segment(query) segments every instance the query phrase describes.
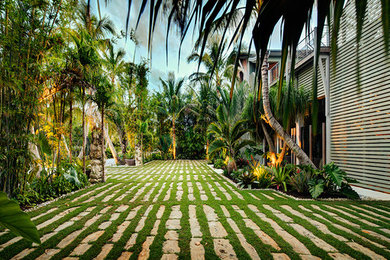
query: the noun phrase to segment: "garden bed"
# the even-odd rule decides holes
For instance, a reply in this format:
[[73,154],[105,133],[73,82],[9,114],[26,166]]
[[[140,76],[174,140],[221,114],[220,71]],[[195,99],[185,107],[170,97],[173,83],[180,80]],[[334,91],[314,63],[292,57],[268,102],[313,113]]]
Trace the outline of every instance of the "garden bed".
[[[272,190],[277,191],[287,196],[299,199],[322,199],[331,200],[360,199],[359,195],[351,188],[350,183],[357,182],[347,177],[345,172],[332,163],[324,166],[324,169],[314,169],[308,166],[299,166],[288,164],[283,166],[269,167],[264,166],[253,160],[247,167],[228,173],[226,165],[219,169],[208,163],[209,167],[240,189],[257,190]],[[219,161],[216,166],[221,167]]]

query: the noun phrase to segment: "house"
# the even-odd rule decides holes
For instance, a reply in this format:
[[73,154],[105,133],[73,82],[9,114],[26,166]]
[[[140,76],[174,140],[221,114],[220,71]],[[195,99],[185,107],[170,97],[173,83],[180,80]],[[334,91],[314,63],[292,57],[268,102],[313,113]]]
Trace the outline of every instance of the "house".
[[[338,49],[335,65],[330,57],[329,36],[328,30],[324,31],[318,70],[318,76],[319,124],[318,133],[315,137],[312,132],[311,119],[307,118],[304,122],[297,122],[295,128],[291,129],[291,134],[317,165],[333,161],[351,176],[359,181],[358,186],[365,188],[390,193],[390,187],[390,55],[385,53],[381,17],[381,0],[369,0],[360,43],[356,45],[356,32],[355,1],[348,0],[345,4],[341,22],[338,40]],[[309,92],[312,86],[313,70],[313,37],[309,34],[300,44],[295,68],[296,86],[302,86]],[[281,53],[276,51],[270,51],[269,83],[274,84],[279,77],[278,62]],[[256,60],[254,56],[250,56],[240,62],[243,79],[249,79],[253,73]],[[359,46],[359,55],[356,54]],[[296,162],[292,156],[291,161]],[[316,30],[311,31],[315,34]]]

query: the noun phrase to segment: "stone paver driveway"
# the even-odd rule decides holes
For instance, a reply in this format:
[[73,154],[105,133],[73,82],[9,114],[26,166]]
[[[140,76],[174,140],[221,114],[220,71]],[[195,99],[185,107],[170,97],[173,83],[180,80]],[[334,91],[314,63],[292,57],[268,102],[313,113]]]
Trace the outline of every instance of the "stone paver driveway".
[[290,259],[332,259],[390,259],[390,204],[385,202],[317,201],[300,201],[292,199],[271,190],[261,191],[242,191],[211,170],[203,161],[154,161],[143,167],[115,167],[107,169],[109,178],[106,183],[93,186],[30,213],[40,232],[42,244],[38,246],[5,231],[0,232],[0,259],[164,259]]

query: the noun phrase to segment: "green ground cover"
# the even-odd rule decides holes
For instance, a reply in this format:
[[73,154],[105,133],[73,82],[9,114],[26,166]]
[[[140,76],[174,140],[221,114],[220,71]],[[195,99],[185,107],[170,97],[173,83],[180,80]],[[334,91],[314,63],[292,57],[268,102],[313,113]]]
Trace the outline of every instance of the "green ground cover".
[[4,230],[0,230],[0,259],[78,259],[137,259],[178,259],[216,259],[226,257],[232,259],[268,259],[284,257],[280,259],[306,259],[316,257],[327,259],[335,258],[344,259],[348,257],[356,259],[390,259],[390,203],[374,201],[328,201],[296,200],[271,190],[239,190],[222,176],[211,170],[204,161],[154,161],[142,167],[111,167],[107,169],[108,177],[107,182],[89,187],[29,213],[40,231],[42,243],[39,247]]

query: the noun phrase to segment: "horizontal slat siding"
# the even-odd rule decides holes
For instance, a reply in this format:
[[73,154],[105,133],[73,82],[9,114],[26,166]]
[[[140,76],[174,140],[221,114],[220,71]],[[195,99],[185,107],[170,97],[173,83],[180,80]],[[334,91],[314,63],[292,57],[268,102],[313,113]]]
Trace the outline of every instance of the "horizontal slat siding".
[[383,45],[383,37],[380,14],[380,0],[369,0],[367,13],[363,29],[362,41],[360,45],[360,79],[361,85],[359,90],[357,83],[357,68],[355,30],[356,30],[354,1],[349,0],[346,5],[342,19],[339,40],[339,46],[335,73],[331,68],[330,96],[331,112],[331,159],[351,176],[355,178],[360,182],[359,186],[390,192],[390,60],[386,57]]
[[[313,65],[311,62],[311,64],[298,72],[296,76],[297,80],[298,88],[303,87],[304,91],[307,93],[312,93],[313,71]],[[325,95],[323,83],[320,72],[319,68],[317,69],[318,73],[318,81],[317,93],[317,97],[321,97]]]

